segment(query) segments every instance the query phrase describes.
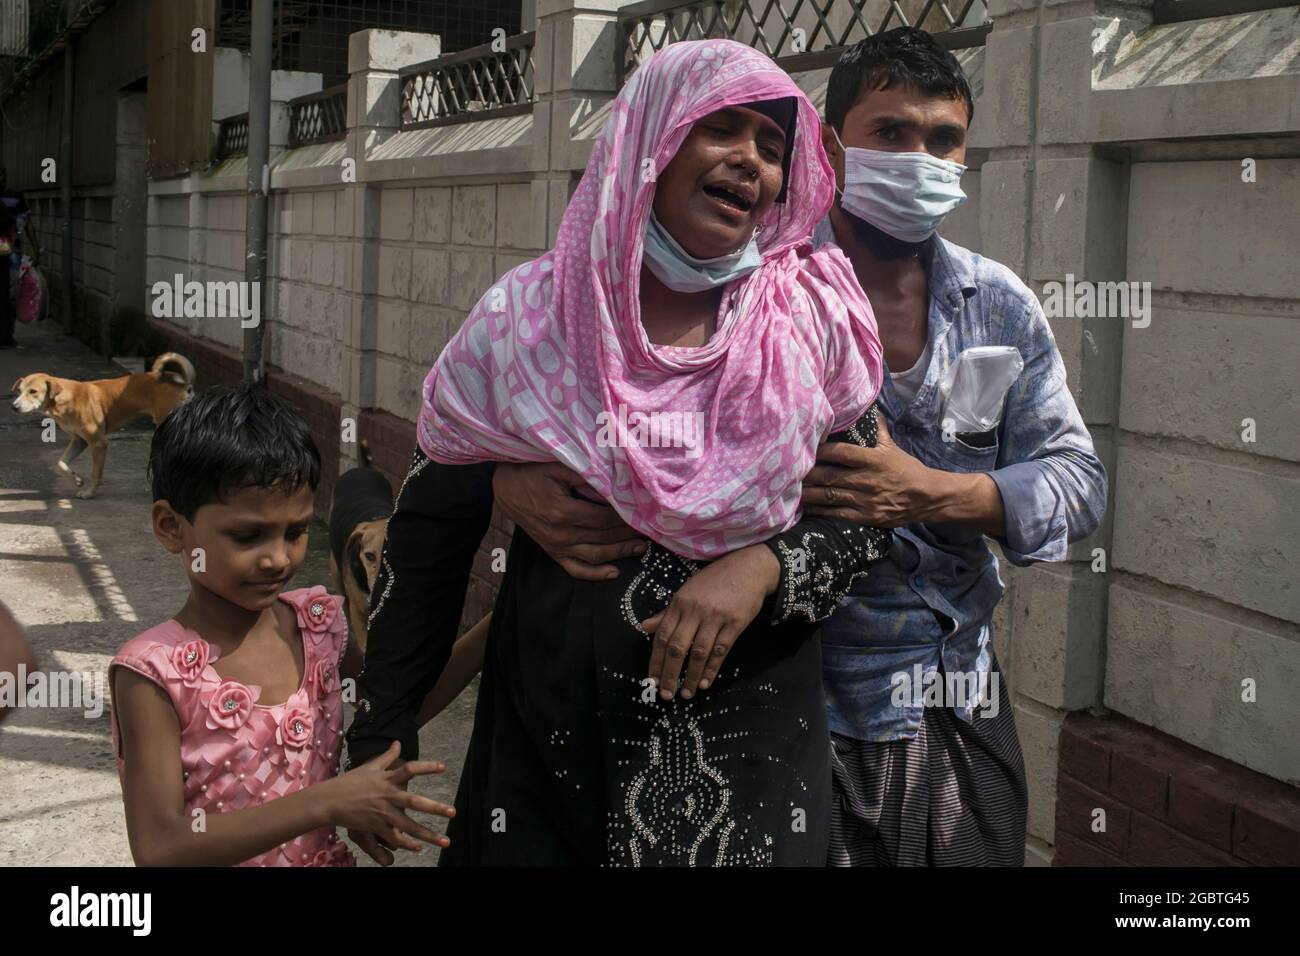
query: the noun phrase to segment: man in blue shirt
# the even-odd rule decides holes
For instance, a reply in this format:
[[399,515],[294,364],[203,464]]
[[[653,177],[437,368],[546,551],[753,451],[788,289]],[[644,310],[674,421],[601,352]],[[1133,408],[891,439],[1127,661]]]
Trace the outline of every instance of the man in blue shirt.
[[[832,864],[1022,864],[1027,804],[1021,751],[992,647],[991,617],[1004,589],[985,534],[998,540],[1007,559],[1018,565],[1065,558],[1068,544],[1094,532],[1106,509],[1106,475],[1066,383],[1065,368],[1037,298],[1011,270],[935,235],[939,220],[963,198],[958,186],[974,100],[957,60],[921,30],[902,27],[865,40],[842,56],[828,83],[823,141],[844,195],[815,233],[815,242],[835,241],[848,256],[871,301],[890,371],[880,396],[891,434],[875,449],[828,445],[804,486],[809,513],[837,514],[896,530],[890,554],[859,581],[822,628],[825,684],[836,755]],[[956,429],[940,387],[946,372],[968,349],[1002,347],[1023,365],[1000,400],[1001,420],[978,432]]]
[[[803,490],[805,510],[895,529],[890,553],[861,578],[822,627],[825,688],[834,745],[834,798],[830,863],[841,865],[1023,864],[1027,806],[1023,761],[1008,697],[992,649],[991,615],[1004,590],[986,535],[998,540],[1005,556],[1015,564],[1064,559],[1068,544],[1095,531],[1106,508],[1106,475],[1066,383],[1063,363],[1036,297],[1008,268],[936,236],[935,229],[957,202],[974,99],[957,60],[920,29],[901,28],[871,37],[845,53],[829,79],[823,142],[843,193],[813,241],[837,243],[849,258],[874,310],[889,372],[880,400],[888,424],[876,449],[844,443],[824,446]],[[493,487],[501,508],[573,575],[599,581],[616,570],[600,563],[637,553],[635,537],[612,512],[599,518],[593,506],[569,497],[581,478],[558,465],[498,465]],[[989,345],[1015,351],[1022,366],[999,402],[1000,420],[977,432],[955,427],[940,390],[944,374],[964,351]]]

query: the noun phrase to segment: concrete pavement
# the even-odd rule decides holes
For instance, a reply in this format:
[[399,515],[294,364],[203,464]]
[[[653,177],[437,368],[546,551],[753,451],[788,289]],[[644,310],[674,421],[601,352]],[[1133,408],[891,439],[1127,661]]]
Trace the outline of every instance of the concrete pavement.
[[[185,602],[186,577],[155,541],[149,527],[150,493],[144,476],[152,427],[146,418],[112,435],[103,486],[94,500],[77,500],[72,484],[53,470],[68,440],[62,433],[55,444],[43,442],[40,416],[18,416],[7,398],[0,407],[0,596],[23,627],[42,669],[89,673],[103,693],[102,713],[89,717],[80,709],[20,708],[0,726],[0,865],[131,865],[111,741],[106,668],[117,648],[132,636],[170,617]],[[6,387],[22,375],[41,370],[60,377],[91,379],[123,374],[119,368],[47,322],[18,329],[19,349],[0,351],[0,382]],[[452,801],[472,721],[476,683],[421,733],[422,756],[444,760],[448,773],[412,784],[416,791],[447,802]],[[290,587],[329,585],[327,529],[319,522],[312,529],[309,557]],[[436,858],[433,848],[421,855],[401,854],[398,865],[421,865]],[[76,463],[83,476],[90,474],[88,452]],[[358,850],[359,863],[370,863]]]

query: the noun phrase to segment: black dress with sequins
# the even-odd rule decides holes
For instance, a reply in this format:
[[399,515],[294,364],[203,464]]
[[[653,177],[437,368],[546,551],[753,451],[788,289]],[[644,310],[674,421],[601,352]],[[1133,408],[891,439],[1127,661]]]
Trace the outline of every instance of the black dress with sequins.
[[[839,599],[888,547],[889,532],[828,518],[807,517],[768,542],[782,565],[779,589],[735,643],[713,685],[690,700],[661,701],[646,679],[651,641],[638,624],[667,606],[675,590],[704,563],[688,561],[652,543],[643,556],[618,562],[619,578],[599,583],[575,581],[521,529],[516,530],[491,622],[471,739],[440,865],[825,865],[831,793],[830,757],[817,622],[830,615]],[[348,733],[350,765],[359,765],[400,739],[404,758],[418,755],[415,713],[446,664],[459,622],[471,564],[492,513],[491,465],[443,466],[419,453],[399,495],[373,596],[365,669],[359,680],[358,715]],[[874,447],[876,414],[874,406],[849,430],[830,438]]]

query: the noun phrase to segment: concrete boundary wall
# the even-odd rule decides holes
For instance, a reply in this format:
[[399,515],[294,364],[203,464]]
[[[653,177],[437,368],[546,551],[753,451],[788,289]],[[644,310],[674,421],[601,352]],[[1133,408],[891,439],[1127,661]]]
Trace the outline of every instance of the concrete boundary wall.
[[[1030,860],[1051,861],[1058,830],[1079,840],[1080,780],[1058,805],[1062,725],[1073,711],[1113,712],[1279,783],[1282,802],[1300,783],[1300,740],[1294,691],[1300,673],[1300,421],[1294,357],[1300,334],[1300,271],[1295,268],[1295,210],[1300,207],[1300,14],[1293,8],[1153,27],[1149,2],[991,0],[992,30],[983,49],[961,54],[978,92],[966,186],[970,200],[945,226],[944,234],[1010,266],[1044,299],[1047,282],[1150,282],[1150,324],[1106,316],[1050,319],[1072,387],[1111,478],[1111,507],[1103,527],[1059,565],[1002,569],[1009,590],[995,617],[996,646],[1009,679],[1031,787]],[[538,98],[531,114],[402,132],[396,95],[397,69],[435,55],[437,38],[372,31],[352,37],[348,138],[342,142],[280,152],[274,160],[268,359],[337,398],[340,415],[361,421],[392,471],[410,452],[401,430],[414,419],[426,369],[491,280],[549,247],[614,91],[615,2],[554,0],[539,4],[535,60]],[[149,184],[148,280],[242,278],[244,165],[234,159],[209,173]],[[494,578],[486,557],[509,531],[498,521],[476,567],[467,621],[489,606]],[[225,347],[239,346],[237,321],[178,318],[181,333]],[[826,71],[798,77],[820,106]],[[1106,855],[1077,852],[1062,862],[1093,863]],[[343,445],[339,467],[355,463],[355,446]],[[342,180],[344,160],[356,161],[356,181]]]

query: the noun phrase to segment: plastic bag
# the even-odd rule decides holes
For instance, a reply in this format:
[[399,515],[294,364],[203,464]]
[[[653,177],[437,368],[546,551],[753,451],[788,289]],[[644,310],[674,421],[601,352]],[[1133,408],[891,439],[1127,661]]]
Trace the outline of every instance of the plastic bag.
[[945,372],[939,383],[942,413],[941,420],[945,428],[957,434],[986,432],[1000,424],[1006,393],[1023,371],[1024,363],[1018,349],[1010,346],[981,346],[963,350]]
[[43,317],[48,298],[46,281],[38,269],[34,266],[29,258],[24,257],[19,278],[16,308],[16,318],[21,322],[29,324]]

